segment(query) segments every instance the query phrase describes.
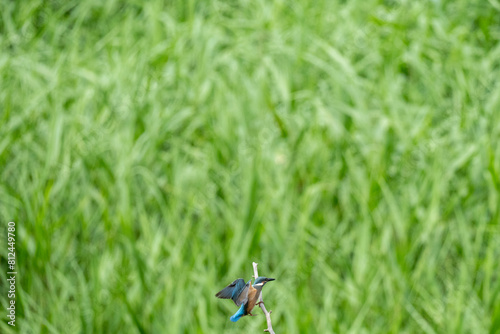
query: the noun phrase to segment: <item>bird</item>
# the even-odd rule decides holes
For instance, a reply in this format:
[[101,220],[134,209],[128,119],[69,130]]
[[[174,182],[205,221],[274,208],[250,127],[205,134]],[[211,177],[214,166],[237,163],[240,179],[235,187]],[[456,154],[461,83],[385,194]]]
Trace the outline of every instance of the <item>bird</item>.
[[249,315],[254,316],[251,312],[257,303],[263,287],[268,282],[273,281],[276,279],[260,276],[255,279],[254,285],[251,285],[251,279],[246,284],[243,278],[238,278],[216,294],[215,297],[222,299],[232,299],[237,306],[240,306],[239,310],[229,319],[234,323],[244,316]]

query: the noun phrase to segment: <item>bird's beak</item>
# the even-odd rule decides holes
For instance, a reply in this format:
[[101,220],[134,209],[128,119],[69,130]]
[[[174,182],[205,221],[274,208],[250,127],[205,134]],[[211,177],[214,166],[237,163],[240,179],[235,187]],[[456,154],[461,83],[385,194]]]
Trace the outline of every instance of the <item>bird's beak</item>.
[[276,280],[273,278],[267,278],[267,282],[272,281]]

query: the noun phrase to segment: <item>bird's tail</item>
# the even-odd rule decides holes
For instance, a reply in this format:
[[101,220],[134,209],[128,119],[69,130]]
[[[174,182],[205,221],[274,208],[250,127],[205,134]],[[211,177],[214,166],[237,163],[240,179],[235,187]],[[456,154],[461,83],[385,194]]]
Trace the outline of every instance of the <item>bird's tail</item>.
[[230,320],[233,322],[237,322],[240,318],[244,316],[244,304],[242,304],[240,308],[234,315],[230,317]]

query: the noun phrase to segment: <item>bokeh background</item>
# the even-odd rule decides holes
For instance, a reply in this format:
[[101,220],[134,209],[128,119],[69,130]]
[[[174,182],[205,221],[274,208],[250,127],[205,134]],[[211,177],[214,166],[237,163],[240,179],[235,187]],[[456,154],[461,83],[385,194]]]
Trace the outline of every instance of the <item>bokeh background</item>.
[[[6,308],[6,222],[15,220],[18,275],[16,331],[23,333],[257,333],[266,328],[264,316],[246,317],[234,324],[228,319],[237,309],[230,301],[215,299],[214,294],[236,278],[252,278],[252,261],[258,262],[260,274],[278,279],[264,287],[264,296],[276,333],[498,333],[500,329],[500,1],[267,0],[77,1],[3,1],[0,17],[0,136],[1,308]],[[1,333],[14,333],[2,314]]]

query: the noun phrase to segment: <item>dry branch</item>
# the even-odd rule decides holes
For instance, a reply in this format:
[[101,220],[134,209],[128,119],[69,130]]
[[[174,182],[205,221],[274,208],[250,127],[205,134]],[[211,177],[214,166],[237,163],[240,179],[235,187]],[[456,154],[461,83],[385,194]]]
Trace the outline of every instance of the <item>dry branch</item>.
[[[262,293],[261,293],[257,304],[259,305],[266,317],[268,328],[264,330],[264,332],[268,332],[272,334],[276,333],[273,331],[271,319],[270,315],[272,311],[268,312],[264,304],[262,297]],[[259,276],[257,267],[258,263],[253,262],[254,276],[256,278]]]

